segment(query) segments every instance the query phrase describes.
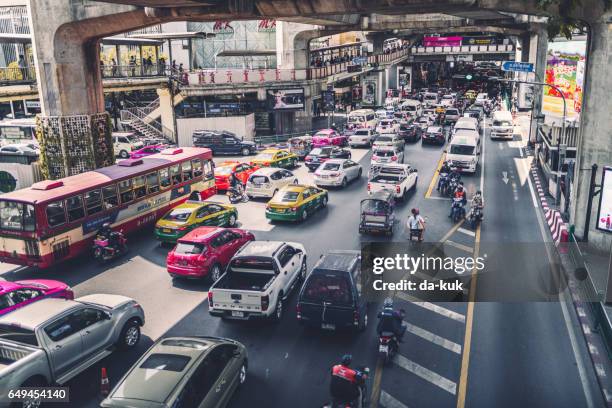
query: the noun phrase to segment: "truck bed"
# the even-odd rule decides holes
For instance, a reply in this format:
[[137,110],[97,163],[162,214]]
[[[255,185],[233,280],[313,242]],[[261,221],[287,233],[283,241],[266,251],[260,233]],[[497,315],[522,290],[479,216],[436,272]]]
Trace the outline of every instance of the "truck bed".
[[240,291],[264,291],[272,280],[274,279],[276,275],[272,274],[238,272],[228,271],[228,273],[224,274],[214,285],[213,289],[235,290]]
[[7,342],[0,341],[0,372],[14,363],[18,361],[23,359],[33,353],[39,350],[39,349],[32,347],[24,346]]

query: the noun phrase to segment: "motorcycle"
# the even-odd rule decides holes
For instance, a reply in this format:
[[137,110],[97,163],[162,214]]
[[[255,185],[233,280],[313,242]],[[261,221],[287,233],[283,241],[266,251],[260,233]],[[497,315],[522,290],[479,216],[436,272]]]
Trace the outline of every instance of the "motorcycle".
[[440,173],[439,177],[439,181],[438,185],[437,190],[443,195],[447,194],[448,185],[449,181],[449,177],[448,173]]
[[231,204],[235,204],[239,202],[245,202],[249,201],[249,200],[248,196],[244,193],[244,190],[240,188],[231,187],[227,190],[226,194]]
[[472,229],[476,229],[477,224],[482,221],[482,208],[480,207],[473,207],[471,210],[468,218]]
[[449,177],[447,184],[446,193],[448,196],[452,198],[454,193],[456,190],[459,184],[459,178],[455,177]]
[[[93,250],[93,256],[98,262],[103,263],[110,261],[127,252],[127,240],[122,232],[112,232],[110,237],[104,236],[98,236],[94,239]],[[110,243],[114,240],[113,244]]]
[[383,360],[385,364],[392,360],[395,355],[399,350],[399,343],[397,338],[394,333],[390,332],[382,332],[379,337],[379,355]]
[[451,213],[451,218],[455,224],[461,220],[461,219],[465,217],[465,210],[463,206],[463,199],[461,198],[455,197],[453,199]]
[[360,367],[356,369],[363,373],[363,379],[361,384],[359,384],[360,393],[360,397],[352,401],[343,401],[335,399],[330,403],[325,404],[322,408],[363,408],[367,407],[367,386],[366,382],[369,376],[370,371],[368,367]]

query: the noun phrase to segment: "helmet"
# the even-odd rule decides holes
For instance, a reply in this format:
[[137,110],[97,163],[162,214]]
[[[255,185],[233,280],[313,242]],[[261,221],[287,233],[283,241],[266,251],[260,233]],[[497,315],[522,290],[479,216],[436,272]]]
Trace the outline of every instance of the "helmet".
[[475,194],[478,196],[482,195],[482,193],[479,189]]
[[463,191],[463,185],[461,184],[458,185],[458,190],[461,191]]
[[413,208],[413,210],[412,210],[414,215],[418,215],[420,213],[419,208]]
[[341,364],[345,366],[349,366],[351,364],[352,360],[352,355],[350,354],[346,354],[342,356]]
[[102,226],[102,228],[106,229],[110,228],[110,223],[106,222],[108,223],[104,223]]
[[383,307],[386,308],[393,308],[393,299],[389,297],[388,297],[384,300],[383,305]]

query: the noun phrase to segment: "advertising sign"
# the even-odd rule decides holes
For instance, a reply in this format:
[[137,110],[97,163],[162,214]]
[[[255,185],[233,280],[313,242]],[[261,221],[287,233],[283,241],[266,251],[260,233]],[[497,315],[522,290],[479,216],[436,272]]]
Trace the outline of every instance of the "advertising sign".
[[[566,42],[557,42],[549,43],[545,76],[545,82],[556,86],[562,90],[567,102],[567,116],[570,118],[578,118],[581,110],[584,79],[586,47],[586,41],[568,41]],[[550,87],[544,87],[543,92],[543,113],[561,117],[563,109],[563,104],[561,96],[558,91]]]
[[497,42],[497,38],[494,36],[464,36],[462,40],[462,45],[495,45]]
[[454,36],[450,37],[423,37],[423,44],[425,47],[446,46],[461,46],[463,37],[459,36]]
[[601,187],[602,185],[600,202],[597,217],[597,229],[607,232],[612,232],[612,167],[606,165],[603,169]]
[[534,70],[534,65],[533,63],[513,61],[505,61],[502,65],[502,70],[504,71],[517,72],[533,72]]
[[364,82],[364,89],[363,96],[362,100],[364,105],[374,105],[376,102],[376,81],[370,80],[368,80]]
[[269,89],[266,91],[267,95],[267,100],[269,108],[274,111],[283,110],[303,110],[305,105],[305,97],[303,88],[293,88],[289,89]]
[[332,90],[323,91],[324,110],[327,111],[334,111],[335,109],[335,92]]

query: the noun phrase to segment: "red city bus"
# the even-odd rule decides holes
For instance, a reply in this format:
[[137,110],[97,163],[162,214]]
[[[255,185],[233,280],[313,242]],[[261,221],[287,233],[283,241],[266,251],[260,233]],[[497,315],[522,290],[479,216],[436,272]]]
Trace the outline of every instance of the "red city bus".
[[216,193],[211,150],[203,148],[172,148],[144,158],[123,160],[115,165],[53,181],[49,180],[35,183],[31,187],[0,195],[0,261],[15,264],[44,268],[76,256],[90,248],[95,234],[104,223],[110,223],[116,230],[121,229],[126,233],[154,223],[171,208],[183,202],[194,192],[198,192],[203,200]]

